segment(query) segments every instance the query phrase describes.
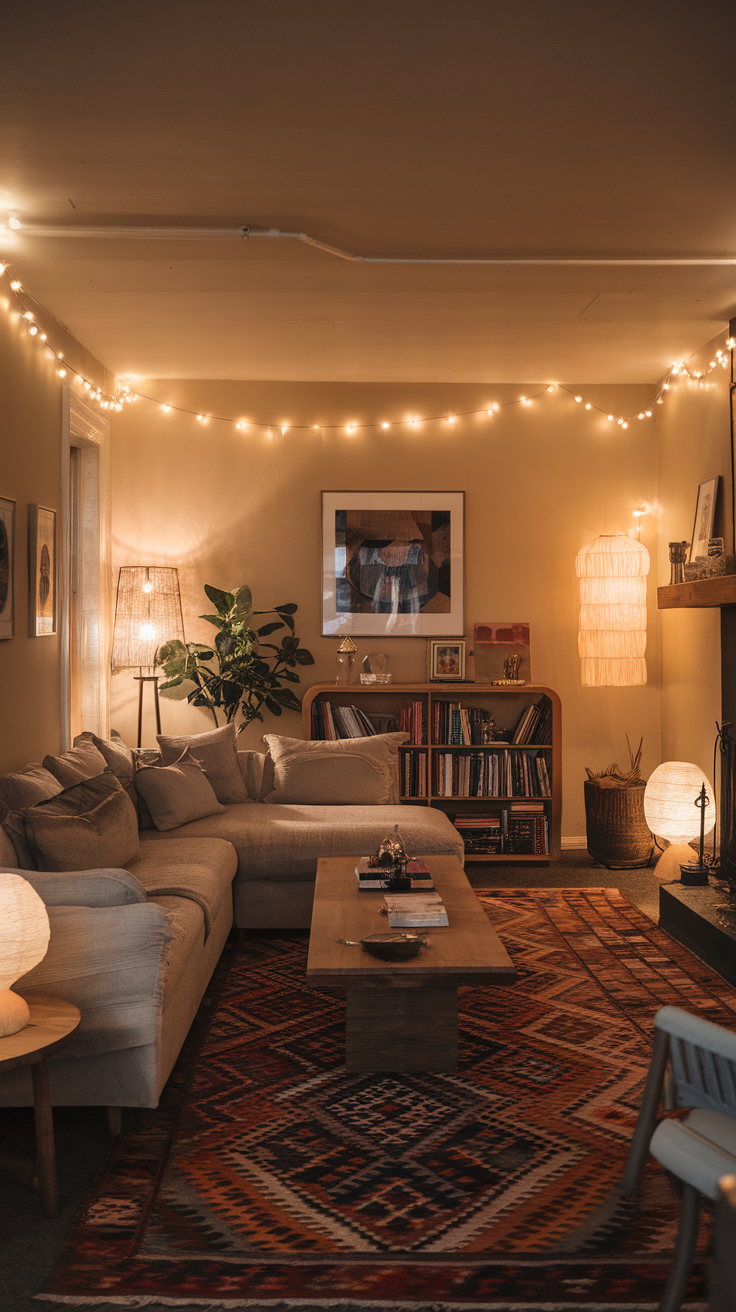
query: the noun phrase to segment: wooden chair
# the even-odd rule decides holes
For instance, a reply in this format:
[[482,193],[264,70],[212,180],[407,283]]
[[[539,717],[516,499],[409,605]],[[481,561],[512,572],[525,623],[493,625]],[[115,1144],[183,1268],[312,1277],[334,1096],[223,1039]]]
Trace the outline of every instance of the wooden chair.
[[719,1196],[716,1209],[713,1258],[710,1271],[709,1312],[736,1312],[736,1175],[723,1176],[719,1182]]
[[[719,1179],[726,1174],[736,1174],[736,1034],[669,1005],[656,1014],[653,1056],[622,1182],[624,1194],[638,1193],[649,1153],[682,1182],[680,1217],[675,1256],[658,1312],[679,1312],[694,1259],[701,1196],[717,1200]],[[657,1119],[664,1090],[669,1109],[692,1108],[682,1119]]]

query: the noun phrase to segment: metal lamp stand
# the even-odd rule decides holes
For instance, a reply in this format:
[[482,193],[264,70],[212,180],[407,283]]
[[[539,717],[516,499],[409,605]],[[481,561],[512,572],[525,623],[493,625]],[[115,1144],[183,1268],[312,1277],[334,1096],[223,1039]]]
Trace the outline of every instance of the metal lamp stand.
[[139,667],[139,674],[133,678],[139,682],[138,717],[138,733],[137,748],[140,749],[142,745],[143,694],[144,685],[147,681],[153,683],[157,734],[161,734],[161,727],[158,682],[160,677],[155,674],[143,676],[142,667]]

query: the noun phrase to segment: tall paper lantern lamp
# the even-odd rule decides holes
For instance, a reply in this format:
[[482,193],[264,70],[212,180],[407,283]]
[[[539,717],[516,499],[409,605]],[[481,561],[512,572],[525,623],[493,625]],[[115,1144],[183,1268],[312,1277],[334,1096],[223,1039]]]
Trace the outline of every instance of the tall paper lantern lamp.
[[694,853],[688,842],[700,835],[701,808],[695,804],[704,783],[710,804],[705,810],[704,833],[712,832],[716,819],[713,790],[704,772],[695,764],[670,760],[660,765],[654,770],[647,783],[644,796],[645,819],[652,833],[669,841],[670,845],[659,859],[655,868],[656,876],[667,881],[680,879],[680,864],[693,863]]
[[0,873],[0,1037],[6,1037],[23,1029],[30,1021],[30,1011],[25,1000],[10,989],[10,985],[24,975],[42,960],[46,953],[50,936],[49,918],[44,903],[30,884],[21,876],[11,873]]
[[582,548],[576,556],[576,569],[580,582],[580,613],[578,642],[583,685],[588,687],[641,685],[647,682],[645,654],[647,618],[646,583],[650,562],[649,553],[641,543],[625,535],[601,535]]

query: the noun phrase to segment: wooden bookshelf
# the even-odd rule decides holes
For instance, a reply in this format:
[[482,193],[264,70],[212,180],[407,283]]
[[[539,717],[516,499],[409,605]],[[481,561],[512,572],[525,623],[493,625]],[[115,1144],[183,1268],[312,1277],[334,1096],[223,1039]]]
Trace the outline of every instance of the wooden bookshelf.
[[[372,720],[381,716],[399,721],[401,710],[421,701],[425,714],[428,741],[401,746],[401,753],[425,753],[427,757],[427,796],[402,796],[402,804],[439,807],[451,816],[472,815],[482,808],[491,813],[513,802],[544,802],[549,828],[549,854],[466,854],[467,862],[548,864],[560,857],[562,796],[561,779],[561,702],[555,691],[543,685],[527,684],[521,687],[508,687],[467,683],[426,683],[381,685],[345,685],[315,684],[305,692],[302,704],[303,725],[306,739],[312,738],[312,706],[315,701],[329,702],[334,706],[356,706]],[[434,792],[436,754],[497,753],[501,751],[543,753],[551,786],[550,798],[515,796],[447,797]],[[538,703],[543,696],[549,697],[552,707],[552,741],[547,743],[516,744],[500,741],[472,746],[431,742],[436,702],[460,703],[463,708],[491,712],[500,730],[514,730],[523,711],[533,702]]]

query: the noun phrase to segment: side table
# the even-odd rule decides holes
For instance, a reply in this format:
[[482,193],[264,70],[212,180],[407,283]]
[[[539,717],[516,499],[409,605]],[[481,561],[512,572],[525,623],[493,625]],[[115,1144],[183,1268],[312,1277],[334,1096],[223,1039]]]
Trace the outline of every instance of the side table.
[[53,1121],[48,1068],[46,1058],[66,1044],[80,1023],[81,1016],[77,1007],[58,998],[37,996],[27,999],[30,1010],[30,1023],[16,1034],[0,1038],[0,1072],[30,1065],[33,1087],[37,1161],[36,1167],[5,1155],[0,1155],[0,1170],[33,1185],[40,1191],[45,1217],[58,1217],[58,1202]]

